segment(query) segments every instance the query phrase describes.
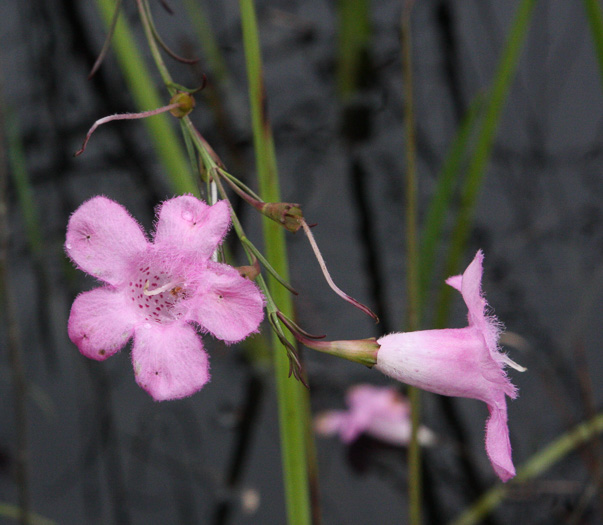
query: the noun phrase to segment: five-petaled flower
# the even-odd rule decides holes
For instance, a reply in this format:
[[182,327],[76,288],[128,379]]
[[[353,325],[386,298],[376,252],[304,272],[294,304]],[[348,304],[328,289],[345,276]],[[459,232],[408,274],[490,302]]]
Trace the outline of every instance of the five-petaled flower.
[[[330,410],[319,413],[315,419],[315,428],[318,433],[327,436],[337,434],[344,443],[348,444],[356,440],[362,433],[389,444],[397,446],[405,446],[410,442],[411,434],[411,411],[410,402],[394,386],[382,387],[365,384],[352,386],[346,393],[347,410]],[[425,446],[433,445],[435,441],[435,436],[432,431],[421,425],[418,430],[418,437],[419,443]]]
[[464,328],[431,330],[391,334],[378,339],[379,348],[375,367],[387,375],[405,383],[442,395],[479,399],[487,404],[490,415],[486,425],[486,450],[495,472],[504,482],[516,475],[512,460],[507,421],[506,395],[513,399],[517,396],[516,388],[511,383],[504,370],[505,365],[525,371],[498,349],[498,342],[501,326],[497,319],[487,313],[488,306],[481,292],[483,254],[479,250],[474,259],[463,274],[449,278],[446,282],[461,293],[468,309],[468,326]]
[[221,200],[212,206],[186,194],[166,201],[158,208],[156,226],[152,242],[148,241],[141,227],[120,204],[101,196],[95,197],[81,205],[72,215],[68,224],[65,248],[68,255],[80,269],[104,282],[104,286],[80,294],[74,301],[68,324],[68,335],[83,355],[96,360],[104,360],[122,349],[129,339],[133,337],[132,358],[137,383],[156,400],[178,399],[195,393],[210,379],[208,358],[196,328],[209,333],[228,343],[238,342],[257,330],[263,318],[264,299],[256,284],[242,277],[234,267],[212,261],[212,256],[230,226],[230,211],[227,203]]

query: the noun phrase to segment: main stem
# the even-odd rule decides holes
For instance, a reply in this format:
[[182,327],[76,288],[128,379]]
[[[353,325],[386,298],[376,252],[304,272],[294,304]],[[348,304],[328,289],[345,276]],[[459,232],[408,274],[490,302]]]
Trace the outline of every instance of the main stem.
[[[411,33],[411,17],[413,1],[407,0],[403,6],[402,19],[402,63],[404,88],[406,173],[405,181],[406,189],[406,218],[407,282],[407,330],[412,331],[419,329],[419,309],[420,305],[419,290],[419,264],[417,230],[417,190],[415,130],[413,88]],[[410,387],[408,393],[411,405],[411,417],[412,425],[411,440],[409,446],[409,524],[414,525],[421,525],[421,465],[420,448],[417,434],[420,423],[420,391],[414,387]]]
[[[279,411],[281,446],[288,521],[289,525],[307,525],[311,523],[311,512],[309,475],[315,475],[315,469],[308,460],[314,458],[310,425],[310,419],[308,394],[300,382],[288,377],[289,369],[288,358],[277,337],[273,333],[274,365]],[[263,81],[261,55],[255,10],[253,0],[240,0],[240,5],[251,109],[255,153],[260,195],[265,202],[281,202],[280,191],[272,133],[267,113],[267,107]],[[288,281],[288,262],[283,228],[265,217],[263,223],[266,258],[282,278]],[[270,276],[268,282],[270,293],[283,314],[288,317],[293,317],[293,306],[289,292]]]

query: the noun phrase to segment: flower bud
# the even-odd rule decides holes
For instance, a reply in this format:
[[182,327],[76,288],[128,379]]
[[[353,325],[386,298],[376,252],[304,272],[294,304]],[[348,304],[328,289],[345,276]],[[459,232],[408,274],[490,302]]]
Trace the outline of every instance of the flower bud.
[[236,267],[237,270],[241,276],[249,280],[254,281],[260,273],[261,271],[259,263],[256,258],[253,265],[247,265]]
[[278,203],[264,203],[259,210],[262,214],[284,226],[287,230],[293,233],[297,232],[301,227],[301,222],[303,219],[303,214],[299,204],[278,202]]
[[196,104],[194,97],[190,94],[186,92],[177,92],[170,100],[170,104],[178,104],[178,106],[170,110],[170,112],[174,117],[178,118],[182,118],[188,115],[194,108]]

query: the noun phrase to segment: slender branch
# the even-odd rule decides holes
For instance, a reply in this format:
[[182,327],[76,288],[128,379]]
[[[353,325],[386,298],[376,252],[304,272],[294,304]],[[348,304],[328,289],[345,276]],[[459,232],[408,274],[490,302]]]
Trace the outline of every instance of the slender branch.
[[126,120],[141,119],[167,112],[180,106],[177,102],[157,109],[136,113],[127,113],[111,115],[97,120],[89,130],[80,149],[74,153],[74,157],[81,155],[85,150],[91,136],[98,127],[106,123],[117,120]]
[[122,0],[117,0],[115,6],[114,10],[105,41],[101,50],[88,76],[88,81],[92,78],[100,67],[110,47],[111,42],[117,23],[120,14],[121,8]]
[[[420,291],[419,254],[417,218],[417,195],[416,144],[413,87],[411,19],[414,0],[406,0],[403,7],[401,23],[402,71],[403,75],[405,116],[406,190],[406,239],[407,261],[406,273],[407,277],[407,326],[409,331],[419,330]],[[409,445],[409,524],[420,525],[422,520],[421,496],[422,490],[421,454],[418,434],[420,423],[420,391],[414,387],[409,387],[408,394],[411,406],[411,439]]]
[[342,298],[362,311],[374,319],[378,322],[379,320],[375,313],[374,313],[366,306],[342,291],[334,282],[328,270],[325,262],[320,251],[309,226],[304,219],[300,219],[300,223],[309,241],[316,258],[318,261],[323,274],[327,282],[333,291]]

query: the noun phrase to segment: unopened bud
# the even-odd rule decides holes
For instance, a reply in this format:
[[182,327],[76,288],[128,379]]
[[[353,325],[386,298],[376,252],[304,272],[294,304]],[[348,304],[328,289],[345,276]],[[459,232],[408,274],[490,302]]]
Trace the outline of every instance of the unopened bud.
[[194,97],[190,94],[186,92],[179,92],[173,96],[170,101],[170,104],[178,104],[178,106],[171,109],[170,112],[174,117],[178,118],[182,118],[188,115],[194,108],[196,104]]
[[249,280],[254,281],[260,273],[260,267],[259,263],[256,258],[254,265],[247,265],[236,267],[237,270],[241,276]]
[[301,227],[301,222],[303,219],[303,214],[299,204],[291,203],[264,203],[260,210],[262,214],[279,223],[289,231],[293,233],[297,232]]

